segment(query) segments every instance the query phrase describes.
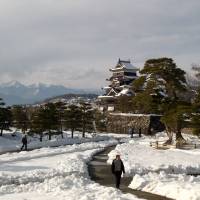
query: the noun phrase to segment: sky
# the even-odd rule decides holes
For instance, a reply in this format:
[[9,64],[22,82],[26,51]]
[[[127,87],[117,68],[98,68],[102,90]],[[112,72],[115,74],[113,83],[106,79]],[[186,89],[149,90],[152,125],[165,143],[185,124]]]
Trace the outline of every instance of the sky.
[[0,0],[0,82],[7,82],[12,80],[16,80],[26,84],[38,83],[59,84],[69,87],[78,88],[93,88],[97,89],[103,87],[106,83],[105,79],[110,76],[109,69],[115,66],[119,58],[124,59],[130,59],[135,66],[142,68],[146,60],[151,58],[170,57],[174,59],[178,66],[185,70],[190,71],[192,63],[200,63],[200,25],[199,21],[200,17],[200,0]]

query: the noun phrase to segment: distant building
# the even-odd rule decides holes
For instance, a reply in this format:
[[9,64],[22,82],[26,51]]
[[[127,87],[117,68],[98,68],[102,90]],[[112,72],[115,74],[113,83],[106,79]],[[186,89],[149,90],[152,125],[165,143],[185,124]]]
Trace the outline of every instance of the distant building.
[[138,77],[137,74],[138,68],[134,67],[128,59],[128,61],[122,60],[119,59],[119,60],[115,68],[111,68],[110,71],[111,73],[112,71],[112,76],[108,79],[106,80],[110,82],[110,84],[109,85],[103,88],[105,92],[105,94],[101,96],[98,97],[99,101],[99,106],[100,110],[105,111],[105,110],[110,111],[114,111],[117,98],[121,96],[132,96],[135,94],[134,93],[131,88],[131,83]]

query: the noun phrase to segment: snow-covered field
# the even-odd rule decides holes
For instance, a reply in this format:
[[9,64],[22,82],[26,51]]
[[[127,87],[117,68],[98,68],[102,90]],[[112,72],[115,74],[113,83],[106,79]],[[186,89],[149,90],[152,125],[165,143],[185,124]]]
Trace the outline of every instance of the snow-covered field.
[[[123,144],[119,144],[109,155],[108,163],[111,163],[116,154],[120,154],[124,163],[126,171],[126,176],[132,176],[133,178],[129,187],[135,189],[170,197],[179,200],[200,200],[200,176],[195,177],[188,174],[200,174],[200,149],[186,150],[175,149],[163,150],[158,150],[154,149],[149,145],[151,141],[160,140],[165,140],[166,136],[162,133],[154,137],[146,137],[130,139],[128,135],[102,134],[94,138],[90,135],[86,138],[82,139],[75,133],[75,138],[71,139],[69,133],[66,133],[64,139],[59,136],[53,137],[50,142],[46,137],[43,142],[39,142],[38,138],[29,137],[29,148],[36,148],[43,147],[40,149],[36,149],[28,152],[24,151],[19,153],[8,153],[0,155],[0,200],[8,200],[12,199],[19,200],[49,200],[57,199],[82,200],[131,199],[138,199],[134,196],[129,194],[122,194],[119,190],[102,186],[90,180],[87,168],[87,163],[95,153],[110,145],[117,144],[115,138],[124,142]],[[21,145],[21,137],[19,133],[14,137],[9,134],[5,134],[0,140],[0,151],[15,150],[19,149]],[[186,135],[184,136],[192,142],[199,142],[198,138]],[[63,146],[67,144],[73,144],[71,145]]]
[[[99,136],[93,137],[92,134],[88,134],[86,133],[87,138],[82,138],[80,133],[79,132],[75,132],[74,134],[74,138],[71,138],[71,133],[66,131],[62,134],[64,134],[64,138],[61,137],[61,135],[52,136],[52,138],[50,141],[46,135],[41,143],[39,140],[38,134],[37,136],[28,136],[28,149],[34,149],[44,147],[54,147],[64,145],[73,144],[77,144],[94,141],[99,141],[108,139],[108,135],[107,137],[106,134]],[[9,151],[13,151],[20,150],[22,143],[21,144],[22,135],[20,132],[16,132],[14,135],[12,130],[11,132],[5,132],[1,138],[0,136],[0,153]]]
[[137,198],[129,194],[122,194],[120,191],[113,188],[101,186],[90,180],[88,174],[87,165],[86,163],[91,159],[92,155],[106,147],[118,143],[113,139],[105,141],[93,142],[89,142],[82,144],[77,144],[53,148],[52,147],[39,149],[28,152],[10,153],[0,155],[0,200],[42,200],[67,200],[111,200],[120,200],[118,199],[127,200],[135,200]]
[[[117,145],[116,149],[112,151],[109,155],[108,163],[111,163],[116,154],[117,153],[121,154],[122,159],[124,163],[126,170],[126,175],[134,177],[130,185],[130,188],[141,190],[170,197],[175,199],[182,200],[200,200],[200,177],[195,177],[186,174],[200,174],[200,149],[186,150],[175,149],[165,150],[158,150],[154,149],[149,145],[150,141],[155,140],[155,139],[147,137],[140,138],[131,140],[127,143]],[[187,139],[192,141],[196,140],[197,142],[199,140],[195,137],[187,136]],[[161,140],[165,139],[161,133],[161,137],[156,138]]]

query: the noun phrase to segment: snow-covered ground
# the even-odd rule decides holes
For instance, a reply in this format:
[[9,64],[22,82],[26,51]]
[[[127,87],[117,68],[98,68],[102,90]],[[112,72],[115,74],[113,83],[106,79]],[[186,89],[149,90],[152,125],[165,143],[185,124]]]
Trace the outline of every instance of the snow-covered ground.
[[[34,149],[44,147],[52,147],[64,145],[73,144],[77,144],[94,141],[99,141],[108,139],[108,136],[105,135],[93,137],[92,133],[91,135],[86,133],[87,138],[82,138],[80,132],[75,132],[74,134],[74,138],[71,138],[71,133],[66,131],[64,131],[63,136],[64,134],[64,138],[61,137],[61,135],[53,135],[51,140],[48,139],[48,136],[44,136],[42,142],[39,141],[39,137],[38,135],[28,136],[28,149]],[[14,132],[14,130],[10,132],[8,132],[8,131],[4,133],[2,137],[0,137],[0,153],[10,151],[20,150],[20,149],[22,145],[21,141],[22,137],[22,133],[18,132]]]
[[[200,174],[200,149],[186,150],[175,149],[163,150],[157,150],[150,147],[150,141],[155,141],[155,138],[143,137],[144,138],[133,139],[128,142],[123,144],[117,145],[116,149],[112,151],[109,155],[108,163],[111,163],[116,154],[121,154],[122,159],[124,163],[126,170],[126,175],[134,177],[130,185],[131,188],[145,191],[162,195],[170,197],[175,199],[182,200],[200,200],[200,177],[195,177],[186,174]],[[189,140],[198,142],[198,138],[190,136],[184,136]],[[156,139],[162,140],[167,139],[161,134]]]
[[67,146],[42,148],[27,152],[26,151],[18,153],[9,153],[0,155],[0,200],[50,200],[92,200],[133,200],[138,199],[134,196],[129,194],[122,194],[119,190],[109,187],[100,186],[100,185],[90,180],[87,168],[87,163],[95,153],[110,145],[117,144],[117,140],[113,139],[107,139],[107,141],[91,142],[80,144],[69,145]]
[[[159,134],[155,137],[144,137],[140,138],[136,137],[132,139],[127,135],[106,134],[102,134],[96,137],[89,135],[83,139],[76,132],[74,140],[70,138],[70,133],[66,132],[63,139],[59,136],[54,136],[50,142],[46,137],[43,142],[39,142],[38,138],[29,137],[29,148],[34,148],[43,147],[29,152],[24,151],[19,153],[8,153],[0,155],[0,200],[8,200],[12,199],[19,200],[31,200],[36,199],[40,200],[63,199],[97,200],[116,199],[137,199],[135,196],[127,194],[126,195],[115,189],[101,186],[90,180],[87,169],[87,163],[95,153],[110,145],[118,143],[114,138],[119,139],[125,143],[117,145],[116,149],[110,153],[108,163],[111,163],[116,154],[120,154],[124,163],[126,171],[126,176],[132,176],[133,179],[129,187],[135,189],[162,195],[170,197],[179,200],[200,200],[200,177],[192,176],[188,174],[200,174],[200,149],[186,150],[175,149],[163,150],[158,150],[154,149],[149,145],[151,141],[159,140],[163,141],[167,139],[163,133]],[[0,138],[0,151],[20,149],[21,144],[21,135],[18,134],[14,137],[9,133]],[[189,140],[195,143],[200,142],[198,138],[186,135],[184,136]],[[63,146],[67,144],[73,144],[71,145]]]

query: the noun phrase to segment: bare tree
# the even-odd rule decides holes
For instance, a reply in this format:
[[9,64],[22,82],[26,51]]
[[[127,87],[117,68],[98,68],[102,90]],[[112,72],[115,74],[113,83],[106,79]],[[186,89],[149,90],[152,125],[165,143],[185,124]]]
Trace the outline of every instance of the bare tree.
[[198,78],[194,75],[190,74],[192,73],[187,73],[186,75],[186,79],[188,86],[192,89],[196,89],[200,84],[200,80],[198,80]]
[[196,72],[195,75],[198,80],[200,80],[200,64],[192,64],[192,70],[194,70]]

